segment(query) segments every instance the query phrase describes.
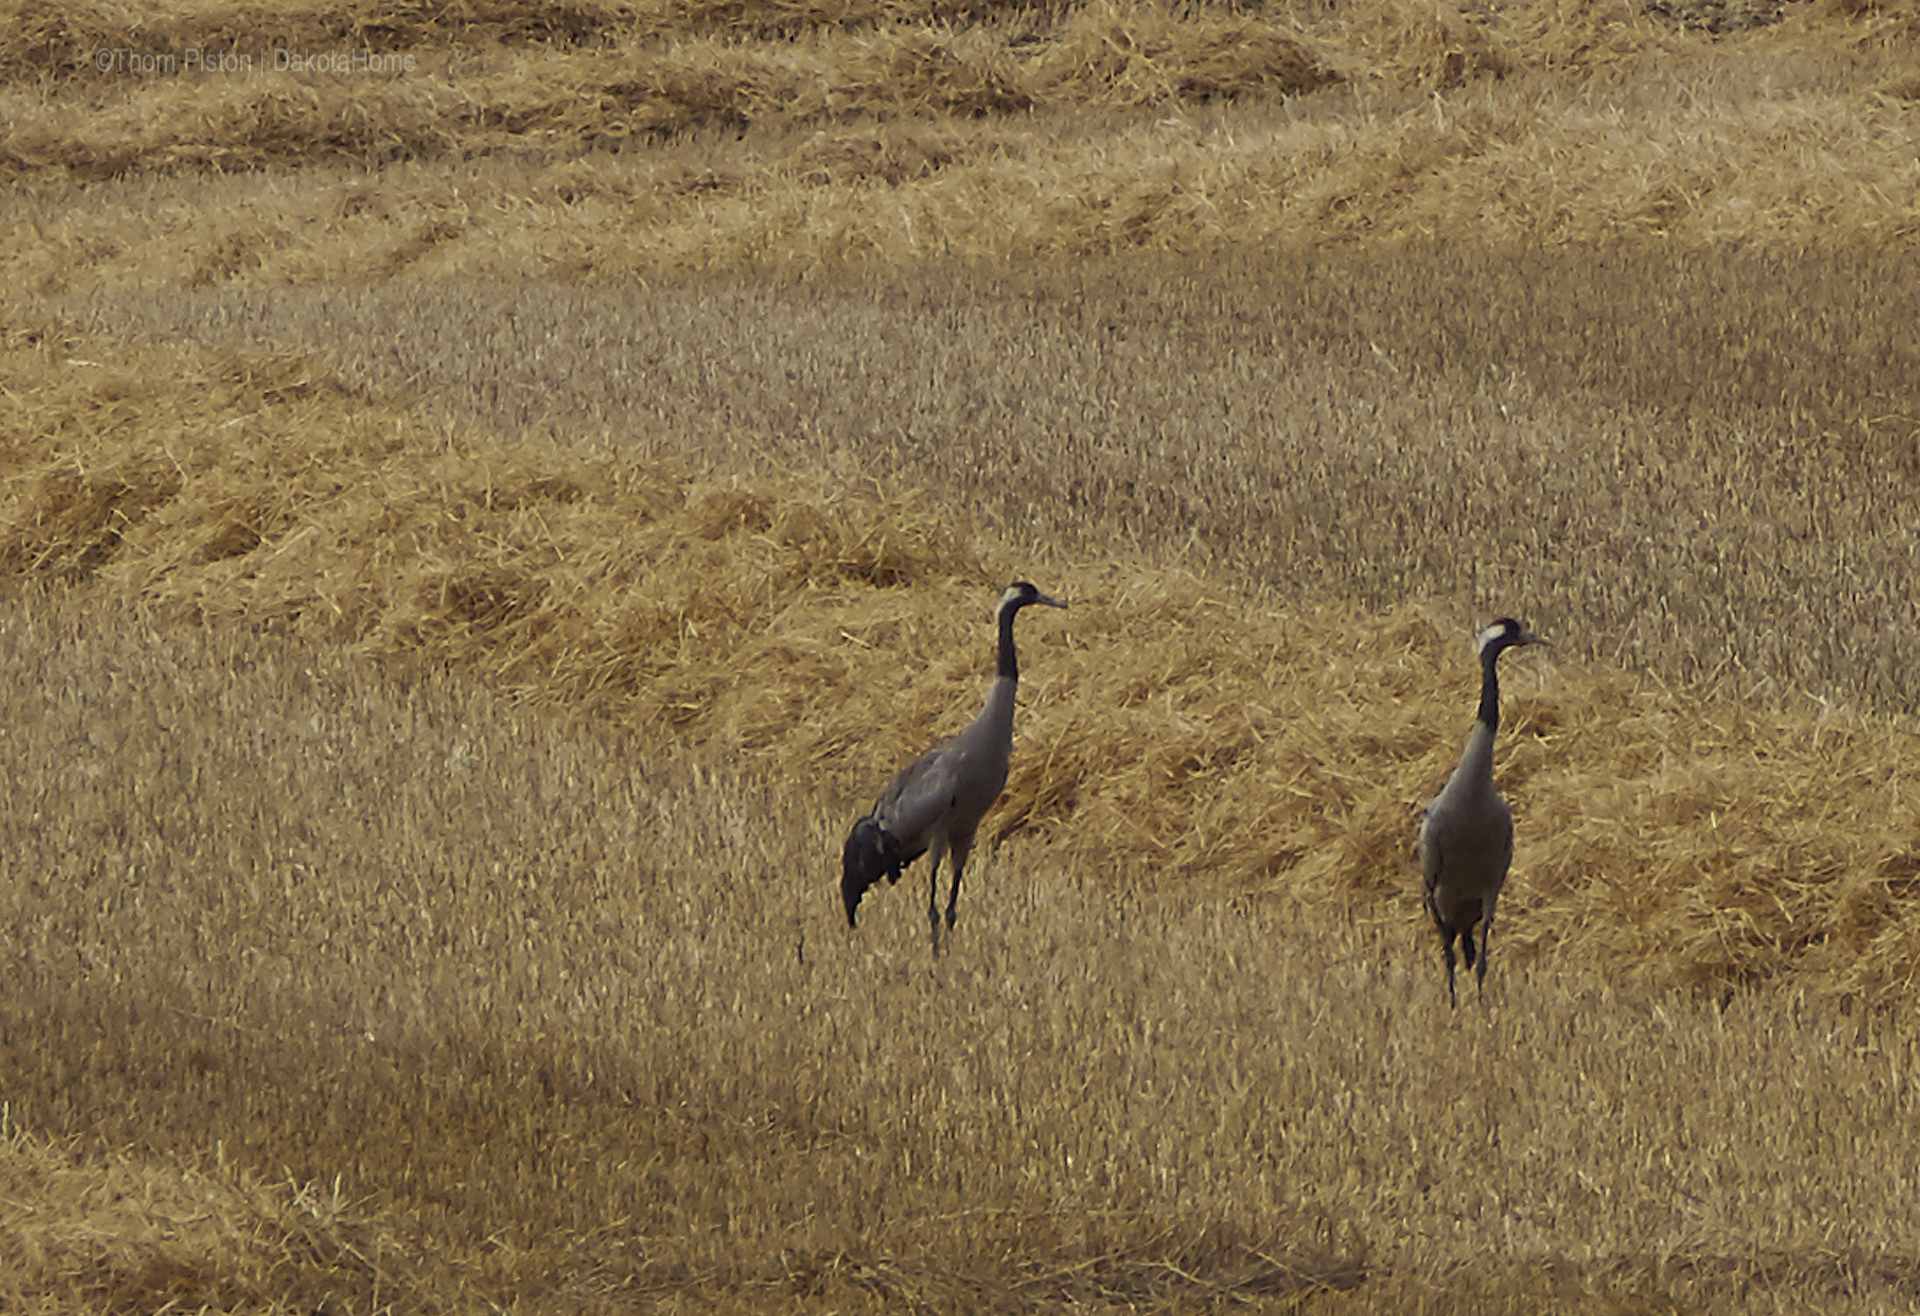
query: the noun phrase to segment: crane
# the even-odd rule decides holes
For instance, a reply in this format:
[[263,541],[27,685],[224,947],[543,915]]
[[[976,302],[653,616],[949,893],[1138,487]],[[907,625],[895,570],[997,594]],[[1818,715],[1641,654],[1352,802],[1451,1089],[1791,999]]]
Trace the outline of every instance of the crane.
[[1456,937],[1483,993],[1491,923],[1512,857],[1514,833],[1510,807],[1498,791],[1493,778],[1493,748],[1499,721],[1498,658],[1510,648],[1547,644],[1512,617],[1496,618],[1478,637],[1477,648],[1483,673],[1478,712],[1459,764],[1445,786],[1430,804],[1420,826],[1417,849],[1424,880],[1425,905],[1440,934],[1451,1003],[1455,1003]]
[[856,911],[864,893],[882,878],[896,883],[906,866],[931,851],[928,917],[936,951],[941,931],[937,901],[938,877],[943,857],[952,859],[952,879],[944,917],[947,930],[954,928],[960,881],[981,819],[1003,790],[1008,774],[1018,669],[1013,625],[1020,610],[1031,605],[1067,608],[1023,579],[1008,586],[994,612],[999,644],[997,675],[983,710],[967,728],[913,760],[893,778],[869,813],[855,822],[844,844],[841,892],[849,927],[856,927]]

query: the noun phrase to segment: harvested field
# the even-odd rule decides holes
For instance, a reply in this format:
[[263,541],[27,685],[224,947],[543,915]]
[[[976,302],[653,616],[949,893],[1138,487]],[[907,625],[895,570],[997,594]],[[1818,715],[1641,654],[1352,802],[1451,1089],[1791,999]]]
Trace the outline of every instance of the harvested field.
[[[1919,1288],[1912,1172],[1920,953],[1919,339],[1915,333],[1920,11],[1910,3],[1157,4],[693,3],[359,7],[194,0],[153,9],[15,3],[0,41],[0,649],[0,974],[0,1306],[25,1312],[738,1311],[1906,1311]],[[987,822],[949,953],[927,953],[917,870],[842,925],[838,841],[894,768],[977,710],[990,668],[990,606],[1017,575],[1073,603],[1027,625],[1011,781]],[[1449,1010],[1409,851],[1419,808],[1454,765],[1476,690],[1469,638],[1491,613],[1516,612],[1556,642],[1508,662],[1497,769],[1520,831],[1485,997]]]
[[[1407,901],[1193,898],[1150,858],[1093,861],[1039,832],[998,847],[977,869],[952,953],[930,962],[911,891],[883,892],[849,939],[824,872],[841,823],[777,773],[716,771],[617,722],[570,726],[462,680],[418,670],[378,678],[335,646],[137,625],[44,597],[9,605],[8,760],[35,789],[6,798],[6,999],[0,1033],[15,1129],[5,1147],[4,1295],[22,1309],[437,1309],[486,1303],[539,1312],[692,1302],[735,1309],[981,1309],[1616,1310],[1619,1294],[1690,1311],[1840,1304],[1881,1311],[1912,1301],[1914,1038],[1904,1012],[1844,1011],[1794,985],[1718,995],[1657,990],[1593,939],[1538,957],[1499,951],[1486,1005],[1447,1011],[1429,938]],[[1022,736],[1029,760],[1052,738],[1043,712]]]

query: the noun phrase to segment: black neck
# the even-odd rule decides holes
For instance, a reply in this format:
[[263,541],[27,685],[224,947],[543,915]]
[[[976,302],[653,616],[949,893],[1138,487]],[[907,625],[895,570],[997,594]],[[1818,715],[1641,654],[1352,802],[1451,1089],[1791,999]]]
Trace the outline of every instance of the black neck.
[[1000,610],[998,632],[998,677],[1010,680],[1017,680],[1019,675],[1014,636],[1014,624],[1016,616],[1022,604],[1017,600],[1007,604]]
[[1499,721],[1499,693],[1496,664],[1499,657],[1509,645],[1497,642],[1488,646],[1482,655],[1483,679],[1477,720],[1488,728],[1490,732],[1497,732]]

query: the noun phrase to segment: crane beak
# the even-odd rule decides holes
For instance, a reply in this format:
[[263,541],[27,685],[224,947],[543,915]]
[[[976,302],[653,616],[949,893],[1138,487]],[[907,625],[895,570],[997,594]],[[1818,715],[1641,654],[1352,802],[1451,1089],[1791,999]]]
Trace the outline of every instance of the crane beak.
[[1549,641],[1531,632],[1523,631],[1518,641],[1519,645],[1532,646],[1553,647]]
[[1068,604],[1045,594],[1037,593],[1034,602],[1044,605],[1061,609],[1068,609]]

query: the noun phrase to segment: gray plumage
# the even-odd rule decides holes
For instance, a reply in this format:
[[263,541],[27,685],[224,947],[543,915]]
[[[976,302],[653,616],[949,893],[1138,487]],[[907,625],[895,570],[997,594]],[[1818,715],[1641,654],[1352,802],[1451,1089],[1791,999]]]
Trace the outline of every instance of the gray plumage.
[[1493,780],[1493,748],[1499,720],[1497,660],[1508,648],[1546,643],[1513,618],[1496,619],[1478,638],[1483,683],[1477,717],[1458,767],[1427,810],[1419,831],[1418,852],[1424,879],[1425,905],[1441,936],[1450,1002],[1456,1002],[1454,940],[1460,940],[1465,959],[1483,991],[1490,929],[1513,854],[1513,827],[1510,809]]
[[944,920],[949,930],[955,925],[959,883],[981,819],[1000,794],[1007,780],[1018,673],[1013,624],[1020,609],[1034,603],[1063,609],[1068,605],[1045,595],[1028,582],[1018,580],[1005,591],[997,607],[998,663],[996,680],[982,711],[968,728],[914,760],[893,779],[870,812],[855,823],[843,847],[842,896],[849,927],[856,926],[856,912],[864,892],[883,878],[897,883],[905,867],[924,854],[931,853],[928,916],[936,948],[941,934],[936,887],[942,858],[952,859],[952,879]]

